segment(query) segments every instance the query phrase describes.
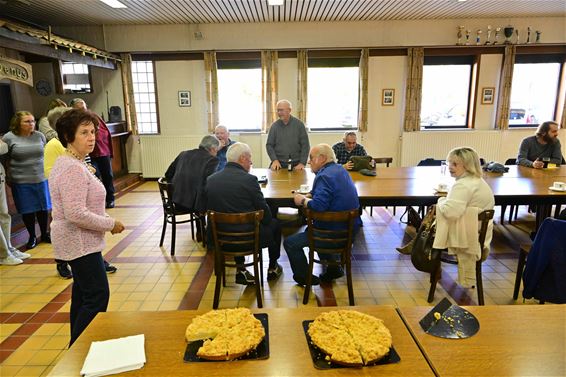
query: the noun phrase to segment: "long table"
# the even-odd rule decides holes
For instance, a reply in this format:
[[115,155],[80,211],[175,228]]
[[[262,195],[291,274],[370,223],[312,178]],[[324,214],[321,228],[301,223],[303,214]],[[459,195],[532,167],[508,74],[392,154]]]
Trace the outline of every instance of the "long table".
[[315,369],[309,351],[301,321],[314,319],[320,312],[337,309],[333,308],[303,307],[299,309],[254,309],[254,313],[268,313],[270,358],[263,360],[255,360],[224,362],[182,362],[186,345],[184,337],[186,328],[193,317],[203,312],[193,311],[142,312],[114,312],[100,313],[51,371],[50,376],[78,376],[92,341],[98,341],[145,333],[145,349],[147,362],[143,368],[126,374],[128,376],[323,376],[365,376],[369,375],[392,376],[434,376],[433,372],[395,309],[390,306],[368,306],[354,308],[382,319],[391,332],[394,346],[401,359],[399,363],[360,368],[345,368],[326,370]]
[[438,376],[566,376],[566,305],[513,305],[511,306],[473,306],[464,308],[476,316],[480,324],[480,331],[469,339],[444,339],[425,334],[418,322],[432,308],[426,307],[403,307],[398,310]]
[[[359,194],[361,204],[368,206],[383,206],[429,205],[437,203],[438,197],[434,189],[439,182],[452,183],[453,179],[447,174],[441,174],[440,167],[392,167],[376,169],[377,176],[373,177],[363,175],[358,172],[350,172]],[[543,205],[562,204],[566,203],[566,193],[553,191],[548,188],[556,181],[566,181],[566,166],[552,169],[535,169],[518,166],[510,166],[509,172],[504,174],[490,173],[484,173],[484,177],[494,192],[496,205]],[[288,172],[287,170],[272,171],[268,169],[253,169],[252,173],[259,177],[266,176],[269,182],[261,187],[266,200],[280,206],[293,206],[293,191],[298,190],[301,184],[308,184],[312,186],[314,175],[310,170]]]

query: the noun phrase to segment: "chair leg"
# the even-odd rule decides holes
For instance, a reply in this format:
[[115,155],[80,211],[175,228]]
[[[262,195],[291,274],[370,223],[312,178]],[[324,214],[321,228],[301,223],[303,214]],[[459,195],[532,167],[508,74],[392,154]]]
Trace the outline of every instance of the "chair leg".
[[[222,281],[225,281],[224,273],[225,267],[224,269],[223,257],[221,261],[221,256],[217,255],[215,250],[215,263],[214,270],[216,278],[215,287],[214,297],[213,302],[213,309],[217,309],[219,304],[220,294],[221,289]],[[224,285],[225,287],[225,282]]]
[[373,206],[370,206],[370,216],[373,216]]
[[313,252],[309,250],[309,265],[307,273],[304,291],[303,304],[307,304],[309,300],[310,291],[312,286],[312,282],[313,264],[314,254]]
[[349,301],[349,305],[351,306],[355,306],[355,301],[354,296],[353,285],[351,269],[351,260],[347,260],[346,263],[346,272],[348,291]]
[[190,220],[191,232],[192,241],[193,240],[195,239],[194,226],[194,222],[196,221],[193,214],[192,213],[188,216],[190,216]]
[[515,282],[513,294],[513,300],[517,300],[520,288],[522,275],[525,266],[526,260],[526,252],[522,249],[520,249],[520,251],[517,269]]
[[507,206],[508,205],[501,205],[501,212],[500,223],[503,224],[504,224],[505,218],[505,214]]
[[259,261],[259,256],[255,254],[254,259],[254,277],[255,283],[256,293],[258,308],[262,308],[262,298],[260,282],[260,278]]
[[484,300],[483,287],[482,274],[482,270],[481,265],[482,267],[482,261],[480,260],[476,262],[476,280],[478,299],[478,304],[482,306],[485,305]]
[[175,251],[176,235],[176,220],[175,216],[172,216],[172,222],[171,220],[172,228],[172,234],[171,251],[170,253],[172,257],[173,256],[175,255]]
[[431,285],[429,291],[427,299],[427,302],[430,303],[434,300],[434,295],[437,283],[440,280],[441,276],[441,263],[439,259],[438,263],[433,270],[430,275],[430,281]]
[[167,221],[167,217],[168,215],[164,213],[164,218],[162,230],[160,242],[159,247],[163,246],[165,234],[166,232]]
[[555,207],[554,218],[558,218],[559,215],[561,211],[561,205],[559,204],[558,203]]

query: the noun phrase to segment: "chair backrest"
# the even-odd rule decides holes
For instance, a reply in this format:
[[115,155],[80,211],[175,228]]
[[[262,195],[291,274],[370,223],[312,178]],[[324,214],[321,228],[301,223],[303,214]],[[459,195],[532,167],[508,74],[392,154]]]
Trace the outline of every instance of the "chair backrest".
[[164,212],[168,213],[174,211],[174,205],[172,200],[173,194],[173,185],[167,182],[165,177],[158,178],[158,184]]
[[485,210],[478,214],[478,220],[482,223],[480,224],[479,237],[480,249],[482,252],[482,256],[483,254],[484,246],[488,228],[489,222],[489,221],[493,219],[495,211],[493,210]]
[[392,163],[393,159],[392,157],[381,157],[379,158],[374,158],[375,165],[376,164],[386,164],[386,167],[390,167],[388,166]]
[[208,219],[212,234],[212,238],[215,250],[220,251],[220,250],[245,254],[251,254],[260,249],[259,246],[259,230],[260,222],[263,218],[264,214],[264,210],[253,211],[255,212],[241,213],[223,213],[212,211],[208,211]]
[[[309,248],[315,250],[319,253],[337,253],[351,250],[353,239],[354,220],[359,216],[359,209],[336,212],[317,212],[307,209],[306,211],[308,228],[307,229]],[[331,229],[331,230],[322,228],[318,225],[316,225],[322,223],[343,223],[347,224],[346,228],[341,230]]]
[[439,160],[431,158],[427,158],[422,160],[416,165],[419,166],[441,166],[443,160]]
[[506,160],[504,165],[516,165],[516,158],[510,158]]

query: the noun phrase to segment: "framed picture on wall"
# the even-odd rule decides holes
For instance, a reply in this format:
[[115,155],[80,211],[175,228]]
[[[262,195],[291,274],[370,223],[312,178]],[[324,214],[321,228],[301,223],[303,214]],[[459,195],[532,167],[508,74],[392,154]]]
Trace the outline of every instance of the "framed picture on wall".
[[178,106],[181,107],[190,107],[191,105],[191,92],[189,91],[178,91]]
[[382,92],[382,106],[392,106],[394,105],[394,101],[395,89],[383,89]]
[[485,87],[483,88],[482,89],[482,99],[481,104],[493,104],[494,102],[495,87]]

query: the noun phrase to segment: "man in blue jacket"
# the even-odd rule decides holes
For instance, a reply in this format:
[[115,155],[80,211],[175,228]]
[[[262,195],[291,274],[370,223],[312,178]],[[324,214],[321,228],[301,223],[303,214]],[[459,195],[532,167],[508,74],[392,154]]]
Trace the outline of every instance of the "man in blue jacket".
[[[327,144],[319,144],[310,150],[309,157],[311,168],[316,175],[310,197],[299,194],[295,194],[294,201],[296,205],[319,212],[345,211],[359,208],[359,197],[355,186],[349,174],[342,165],[338,164],[333,149]],[[293,278],[300,285],[305,285],[308,266],[307,260],[303,248],[308,246],[308,241],[307,230],[289,237],[283,242],[294,274]],[[312,276],[312,285],[319,284],[320,280],[328,282],[340,277],[344,274],[341,268],[331,266],[319,277]],[[332,223],[328,224],[316,224],[327,229],[343,229],[347,224]],[[362,221],[357,217],[354,227],[354,234],[358,231]],[[320,255],[321,258],[330,257],[326,255]]]

